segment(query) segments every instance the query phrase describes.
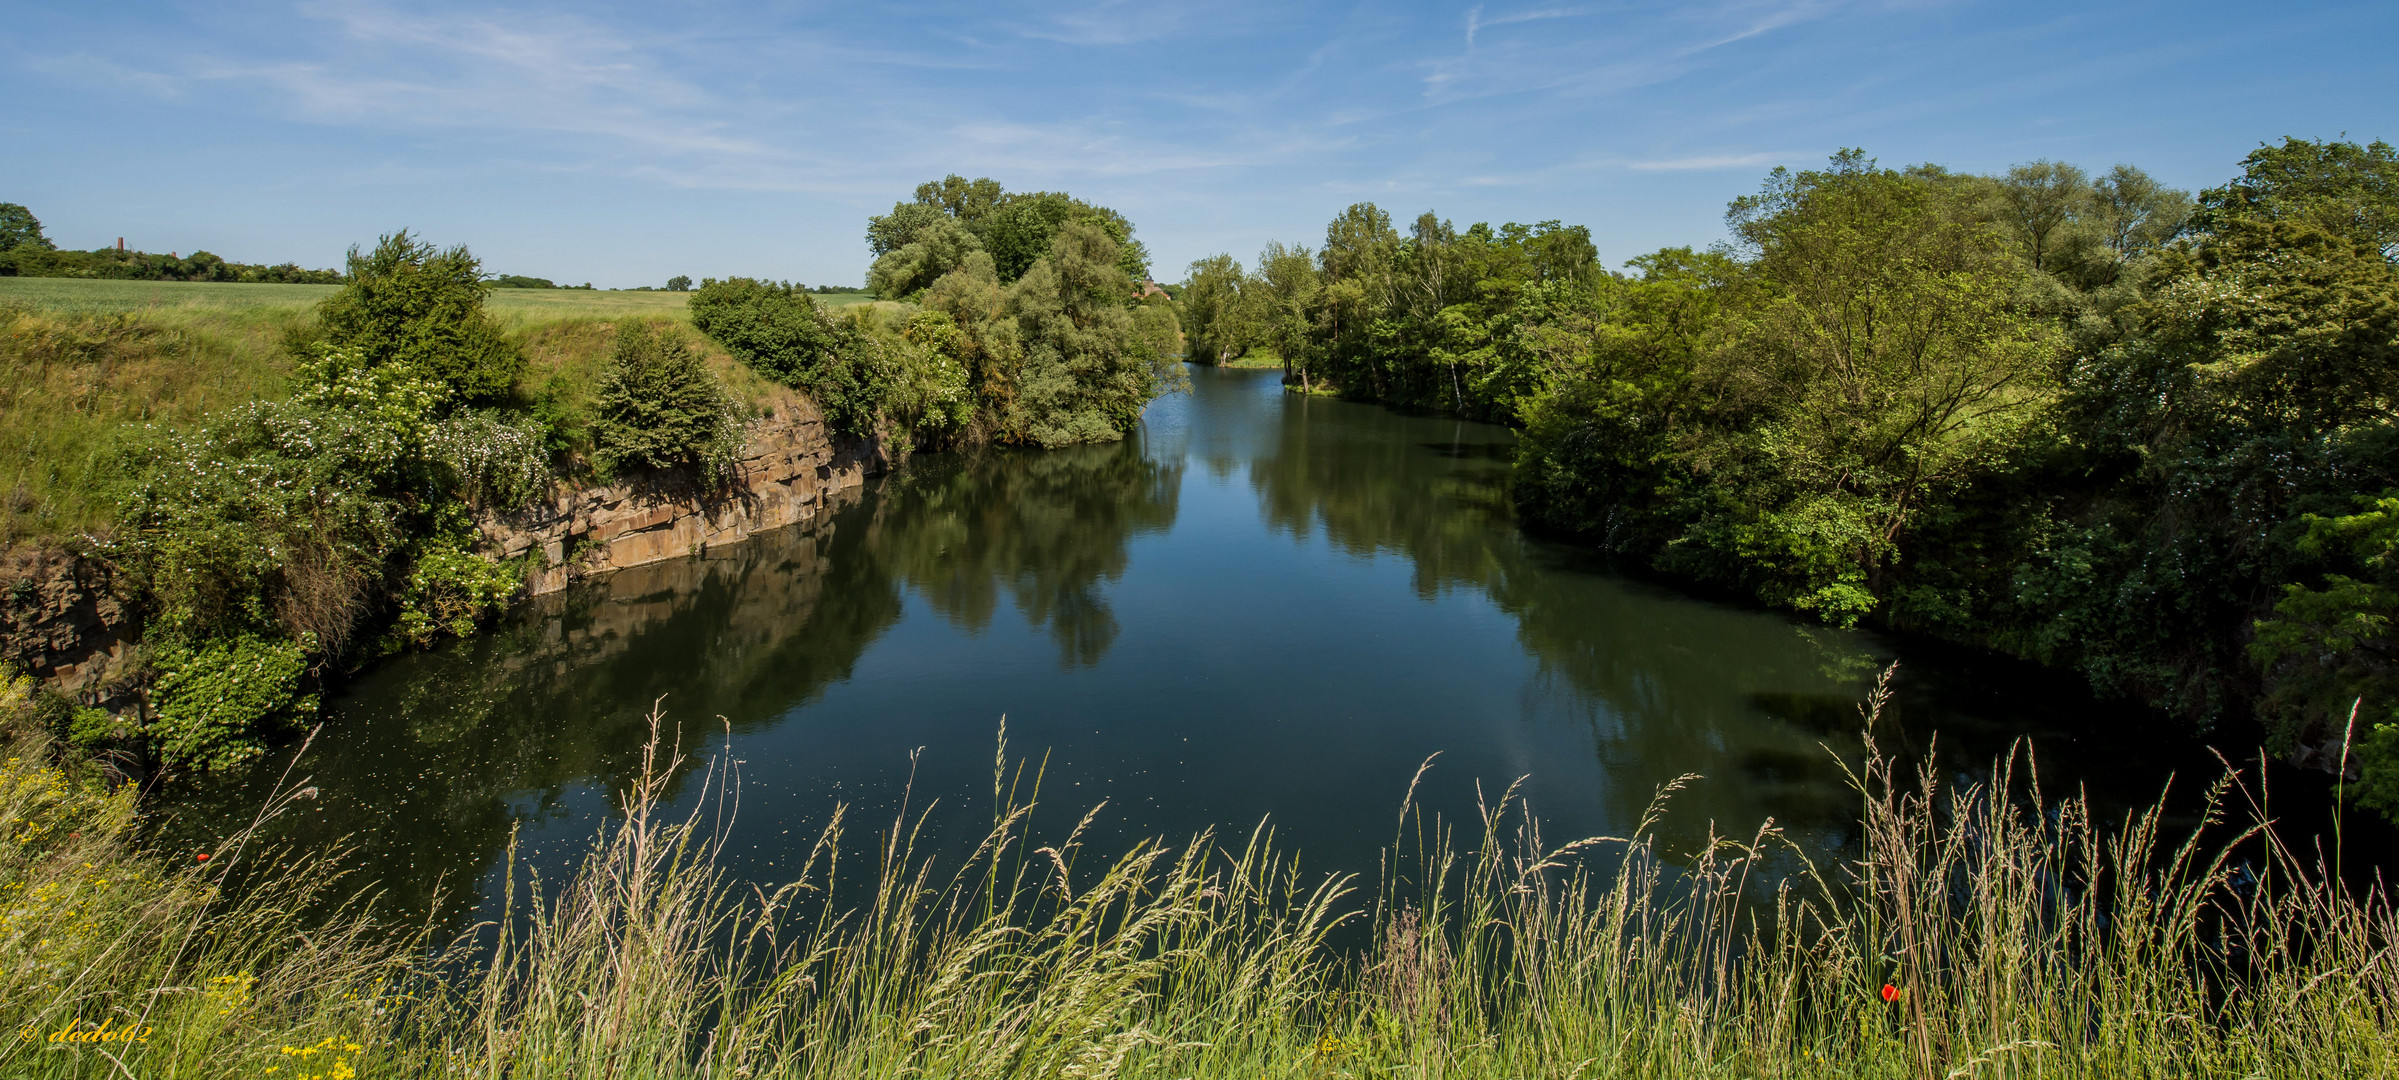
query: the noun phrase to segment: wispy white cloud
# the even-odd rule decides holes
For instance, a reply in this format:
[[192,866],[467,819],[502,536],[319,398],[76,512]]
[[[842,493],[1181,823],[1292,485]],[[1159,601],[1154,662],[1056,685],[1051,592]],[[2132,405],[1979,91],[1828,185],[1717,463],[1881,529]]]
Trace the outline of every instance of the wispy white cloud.
[[1582,7],[1543,7],[1493,14],[1485,4],[1467,9],[1464,50],[1422,61],[1424,97],[1435,102],[1461,101],[1506,94],[1558,91],[1583,94],[1618,92],[1667,81],[1698,69],[1700,55],[1730,44],[1892,0],[1723,0],[1679,6],[1666,12],[1617,15],[1598,33],[1547,32],[1494,39],[1486,31],[1505,26],[1597,15],[1597,9]]
[[[2170,81],[2222,65],[2167,64],[2136,47],[2138,20],[2096,8],[2034,21],[1970,7],[1929,19],[1916,9],[1957,0],[1691,0],[1671,5],[1606,4],[1599,0],[1469,0],[1430,8],[1357,0],[1335,7],[1236,0],[1200,7],[1131,0],[927,0],[902,12],[866,5],[725,0],[707,5],[508,5],[466,0],[262,0],[222,6],[150,0],[136,12],[100,5],[29,8],[0,43],[0,88],[42,102],[0,118],[14,142],[49,147],[35,166],[0,160],[0,177],[29,192],[109,144],[75,131],[135,130],[146,145],[172,144],[188,128],[192,147],[256,147],[280,177],[311,178],[320,220],[348,219],[358,190],[380,184],[402,201],[432,189],[482,192],[478,205],[550,214],[554,198],[602,197],[718,225],[719,235],[768,253],[828,246],[831,261],[858,257],[853,218],[946,171],[995,176],[1014,189],[1062,188],[1127,210],[1168,265],[1190,254],[1154,242],[1170,235],[1213,250],[1314,232],[1343,199],[1499,219],[1567,216],[1677,242],[1714,228],[1714,207],[1768,167],[1818,156],[1749,148],[1864,144],[1896,161],[1955,155],[1961,117],[1984,128],[1970,153],[2028,158],[2090,152],[2056,139],[2104,100],[2108,132],[2163,131],[2125,81]],[[2323,15],[2353,39],[2396,18]],[[1698,216],[1665,221],[1657,200],[1699,204]],[[445,178],[441,186],[388,180],[412,169]],[[497,208],[479,230],[519,228]],[[90,195],[95,218],[121,213]],[[523,226],[524,245],[553,242]],[[848,272],[812,266],[810,281]],[[2166,34],[2150,52],[2190,39]]]
[[1638,171],[1699,171],[1733,169],[1752,169],[1762,166],[1779,164],[1814,156],[1821,156],[1798,152],[1777,151],[1734,154],[1705,155],[1677,158],[1628,162],[1624,167]]
[[1574,17],[1590,13],[1589,8],[1556,8],[1538,9],[1485,17],[1485,5],[1476,5],[1467,11],[1465,41],[1468,49],[1475,48],[1478,33],[1484,29],[1530,22]]
[[1050,13],[1045,19],[1018,27],[1018,33],[1025,37],[1077,45],[1116,46],[1152,41],[1168,36],[1184,26],[1185,7],[1146,0],[1102,0],[1098,4]]

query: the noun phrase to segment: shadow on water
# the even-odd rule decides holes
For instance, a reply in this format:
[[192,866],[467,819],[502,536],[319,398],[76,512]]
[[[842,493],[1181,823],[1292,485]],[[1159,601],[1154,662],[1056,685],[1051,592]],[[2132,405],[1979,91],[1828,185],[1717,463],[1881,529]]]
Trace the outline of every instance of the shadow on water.
[[[2086,785],[2104,807],[2146,804],[2172,773],[2204,782],[2217,768],[2199,743],[2093,699],[2071,678],[1954,649],[1817,627],[1621,575],[1585,550],[1524,534],[1505,498],[1511,433],[1500,427],[1280,392],[1273,374],[1197,369],[1192,393],[1155,402],[1136,439],[1059,451],[929,455],[808,523],[701,556],[637,569],[518,607],[478,638],[392,661],[347,688],[303,769],[324,794],[279,827],[300,844],[346,843],[399,910],[423,912],[437,888],[488,902],[513,829],[546,874],[572,858],[638,765],[646,712],[660,696],[691,744],[738,760],[745,785],[727,870],[744,880],[779,881],[838,801],[869,831],[906,806],[926,811],[935,849],[980,838],[989,814],[993,732],[1006,713],[1012,748],[1043,776],[1046,828],[1064,829],[1096,802],[1109,803],[1088,839],[1105,855],[1141,837],[1245,832],[1263,818],[1315,868],[1372,873],[1416,765],[1438,754],[1418,800],[1457,821],[1519,776],[1552,837],[1624,833],[1664,785],[1687,773],[1706,778],[1679,794],[1660,839],[1677,854],[1774,819],[1804,848],[1837,852],[1851,844],[1856,801],[1843,772],[1860,754],[1858,706],[1885,665],[1902,661],[1882,746],[1908,756],[1940,747],[1942,768],[1968,780],[2020,737],[2032,739],[2050,787]],[[170,838],[197,845],[247,821],[283,759],[168,796]]]
[[[1129,444],[1037,454],[997,452],[925,461],[869,492],[846,492],[814,520],[698,556],[634,568],[517,606],[477,637],[390,661],[346,687],[299,771],[323,794],[278,821],[277,837],[304,845],[348,846],[363,878],[376,882],[395,911],[425,913],[437,892],[471,896],[493,876],[515,827],[556,821],[578,837],[639,771],[649,709],[663,698],[685,746],[704,751],[728,729],[736,740],[804,708],[851,675],[861,656],[903,617],[905,592],[918,592],[952,625],[980,630],[1005,601],[1049,636],[1062,669],[1097,663],[1117,632],[1103,585],[1123,570],[1128,538],[1172,525],[1177,465],[1158,465]],[[214,778],[171,792],[164,835],[176,846],[204,848],[249,819],[291,760],[279,753],[246,775]],[[668,794],[679,798],[702,757],[693,755]]]

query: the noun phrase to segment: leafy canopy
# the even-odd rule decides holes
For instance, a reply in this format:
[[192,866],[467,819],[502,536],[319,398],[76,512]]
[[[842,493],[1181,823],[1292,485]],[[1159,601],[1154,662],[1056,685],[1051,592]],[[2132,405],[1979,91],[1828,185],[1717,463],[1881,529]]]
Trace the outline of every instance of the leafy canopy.
[[[912,201],[897,203],[889,214],[870,217],[866,236],[870,250],[881,260],[919,241],[926,230],[946,223],[958,226],[991,256],[1001,283],[1015,282],[1050,253],[1055,235],[1069,222],[1098,226],[1117,247],[1118,266],[1133,281],[1148,277],[1148,252],[1133,236],[1133,225],[1122,214],[1060,192],[1008,193],[992,178],[966,179],[954,174],[919,185]],[[941,261],[939,272],[885,273],[885,277],[906,288],[904,292],[875,291],[885,299],[900,299],[926,287],[962,262],[954,253]],[[941,251],[956,252],[961,245],[954,237],[937,241]],[[919,256],[913,265],[926,266]]]
[[369,365],[402,364],[441,383],[463,404],[495,403],[508,397],[524,367],[523,357],[484,309],[486,290],[478,261],[463,245],[441,250],[402,231],[382,237],[371,253],[352,248],[348,257],[348,285],[318,305],[318,315],[328,344],[357,351]]
[[23,247],[46,251],[52,250],[54,246],[45,236],[40,222],[26,206],[13,203],[0,203],[0,253]]

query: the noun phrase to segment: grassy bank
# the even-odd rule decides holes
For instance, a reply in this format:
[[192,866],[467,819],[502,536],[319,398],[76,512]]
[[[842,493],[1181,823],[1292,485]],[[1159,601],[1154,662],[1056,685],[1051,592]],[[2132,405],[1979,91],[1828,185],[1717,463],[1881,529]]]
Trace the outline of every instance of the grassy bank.
[[[306,319],[306,307],[274,304],[160,307],[137,315],[12,302],[11,294],[0,291],[0,531],[5,541],[64,536],[101,529],[115,513],[117,475],[109,450],[130,427],[190,428],[207,415],[248,401],[285,397],[293,360],[282,346],[285,333]],[[314,286],[222,285],[201,289],[316,290]],[[122,286],[145,283],[71,282],[76,285]],[[0,279],[8,284],[42,279]]]
[[[0,278],[0,544],[97,532],[109,525],[118,500],[113,452],[133,426],[180,432],[233,405],[288,396],[293,363],[285,336],[310,325],[317,304],[339,286]],[[525,386],[570,415],[586,406],[608,353],[612,324],[625,318],[688,323],[684,293],[506,289],[491,291],[486,307],[528,356]],[[778,397],[766,381],[696,334],[690,336],[733,390],[754,405]],[[819,301],[842,306],[880,304],[860,294],[825,294]]]
[[[2324,868],[2265,828],[2262,796],[2234,774],[2213,790],[2206,838],[2161,836],[2158,814],[2096,822],[2079,799],[2048,800],[2005,762],[1987,787],[1903,781],[1880,759],[1860,773],[1857,861],[1807,867],[1771,827],[1694,852],[1661,852],[1651,832],[1673,789],[1630,836],[1547,844],[1513,792],[1463,823],[1402,806],[1380,880],[1319,877],[1277,848],[1269,832],[1096,853],[1069,835],[1035,840],[1028,795],[995,776],[991,835],[963,866],[923,856],[906,816],[864,844],[868,892],[846,887],[848,840],[838,813],[796,879],[770,891],[734,884],[716,868],[730,793],[712,770],[688,817],[669,815],[658,799],[679,763],[654,758],[570,881],[512,886],[513,927],[476,959],[374,936],[363,908],[322,919],[295,916],[306,891],[333,881],[325,863],[282,864],[233,840],[214,852],[136,853],[125,802],[75,785],[22,750],[0,770],[0,883],[12,898],[0,940],[0,1023],[22,1035],[0,1052],[10,1076],[738,1076],[1579,1077],[2378,1076],[2399,1068],[2399,927],[2387,902],[2330,888]],[[105,1044],[47,1040],[103,1021],[152,1033],[147,1043]],[[261,890],[227,900],[226,875],[247,873]],[[830,894],[868,897],[838,914],[818,901]],[[1777,883],[1767,864],[1803,866]]]

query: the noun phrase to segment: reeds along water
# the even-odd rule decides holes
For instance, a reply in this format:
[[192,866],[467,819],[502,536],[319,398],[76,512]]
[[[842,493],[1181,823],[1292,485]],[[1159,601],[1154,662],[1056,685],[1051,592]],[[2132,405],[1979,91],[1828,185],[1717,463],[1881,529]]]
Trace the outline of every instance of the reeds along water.
[[[218,890],[226,864],[257,860],[232,842],[214,861],[167,869],[126,845],[130,803],[77,790],[24,756],[7,764],[0,986],[12,1030],[111,1016],[157,1028],[151,1041],[90,1050],[20,1038],[5,1052],[8,1075],[262,1076],[677,1077],[1219,1076],[1504,1077],[2367,1077],[2399,1074],[2399,929],[2386,891],[2343,891],[2320,859],[2275,833],[2254,780],[2232,769],[2207,792],[2206,826],[2189,838],[2161,836],[2161,810],[2099,822],[2079,797],[2045,796],[2019,755],[1978,784],[1948,785],[1929,759],[1909,773],[1873,753],[1870,726],[1857,788],[1861,844],[1837,862],[1809,862],[1768,827],[1691,852],[1659,851],[1653,827],[1672,808],[1672,784],[1629,836],[1547,844],[1513,788],[1464,822],[1405,806],[1378,882],[1312,875],[1278,852],[1270,833],[1144,845],[1103,860],[1080,839],[1096,813],[1048,845],[1027,833],[1038,782],[999,751],[989,836],[955,867],[923,854],[922,817],[900,819],[849,857],[838,813],[799,878],[772,891],[731,881],[716,868],[736,789],[720,766],[680,817],[660,803],[673,751],[654,737],[641,780],[567,882],[511,878],[511,913],[483,951],[436,953],[379,929],[365,904],[329,920],[302,921],[307,893],[334,880],[321,863],[289,862],[234,900]],[[863,902],[824,903],[852,872],[866,874]]]

